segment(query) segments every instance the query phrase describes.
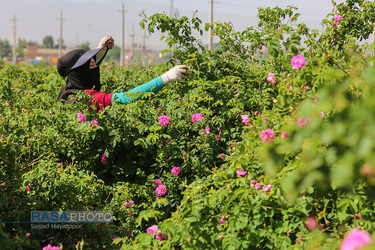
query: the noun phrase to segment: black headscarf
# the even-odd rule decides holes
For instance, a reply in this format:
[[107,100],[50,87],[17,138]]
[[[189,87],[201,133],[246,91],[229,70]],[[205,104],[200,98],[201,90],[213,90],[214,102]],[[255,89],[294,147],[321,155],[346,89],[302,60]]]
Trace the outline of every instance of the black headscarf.
[[57,101],[64,100],[68,103],[75,103],[76,95],[80,90],[93,89],[100,91],[101,86],[100,81],[100,76],[99,67],[94,68],[90,70],[90,60],[93,56],[98,65],[104,58],[108,49],[107,46],[93,50],[88,51],[81,49],[74,50],[69,52],[63,56],[58,59],[57,66],[58,73],[65,78],[67,76],[66,84],[61,90],[58,96]]

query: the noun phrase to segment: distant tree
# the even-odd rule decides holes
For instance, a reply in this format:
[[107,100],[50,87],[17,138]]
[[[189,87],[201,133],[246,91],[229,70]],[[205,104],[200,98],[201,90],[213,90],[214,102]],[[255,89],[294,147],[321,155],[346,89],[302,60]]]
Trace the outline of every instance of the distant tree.
[[108,51],[108,53],[106,57],[106,59],[119,61],[120,59],[121,53],[121,49],[120,47],[115,45],[112,49]]
[[90,46],[89,42],[84,42],[86,43],[83,43],[77,47],[80,49],[83,49],[89,51],[87,50],[91,50],[90,47]]
[[48,35],[49,36],[45,36],[43,39],[43,47],[48,48],[53,48],[54,46],[54,41],[52,36]]
[[27,45],[37,45],[37,43],[32,41],[26,41],[26,39],[23,39],[19,38],[18,41],[18,46],[16,50],[16,54],[21,57],[23,57],[24,56],[23,49],[25,49]]
[[5,39],[6,40],[0,40],[0,58],[6,57],[11,55],[11,52],[12,50],[10,46],[9,41]]

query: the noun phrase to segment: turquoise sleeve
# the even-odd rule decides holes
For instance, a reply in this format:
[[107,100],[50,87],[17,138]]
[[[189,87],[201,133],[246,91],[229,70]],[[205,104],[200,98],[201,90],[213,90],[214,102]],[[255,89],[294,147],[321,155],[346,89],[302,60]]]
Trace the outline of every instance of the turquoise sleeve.
[[[130,91],[119,93],[114,93],[112,96],[111,102],[113,105],[114,101],[115,101],[119,102],[123,104],[127,104],[142,98],[143,93],[150,92],[158,93],[164,86],[165,85],[163,81],[162,80],[161,76],[158,77],[150,81],[130,90]],[[137,92],[142,92],[137,98],[127,96],[127,93],[139,93]]]

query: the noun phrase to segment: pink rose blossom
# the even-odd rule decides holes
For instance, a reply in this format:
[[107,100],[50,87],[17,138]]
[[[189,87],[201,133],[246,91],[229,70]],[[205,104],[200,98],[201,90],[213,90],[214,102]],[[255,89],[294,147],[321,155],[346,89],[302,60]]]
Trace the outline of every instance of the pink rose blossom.
[[125,199],[124,203],[125,207],[132,207],[134,203],[134,201],[132,200],[129,201],[129,204]]
[[107,155],[105,152],[102,156],[101,163],[104,164],[107,162]]
[[26,236],[26,237],[30,237],[31,235],[31,233],[27,233]]
[[276,76],[272,73],[269,73],[268,76],[267,81],[273,83],[271,84],[275,84],[275,81],[274,76]]
[[225,156],[222,152],[220,155],[221,158],[224,158]]
[[159,185],[156,189],[158,198],[159,197],[165,195],[165,194],[167,191],[166,187],[162,185]]
[[93,119],[90,123],[90,127],[93,129],[95,129],[98,125],[99,127],[98,121],[94,120]]
[[296,56],[291,60],[292,68],[293,69],[303,68],[306,64],[306,62],[303,56],[299,55]]
[[176,175],[180,175],[179,174],[181,170],[179,167],[173,167],[171,171],[172,173],[172,174]]
[[81,113],[77,113],[77,117],[79,118],[80,122],[83,122],[87,120],[85,116]]
[[262,50],[262,45],[261,46],[260,44],[259,49]]
[[356,219],[359,219],[359,214],[354,214],[354,218]]
[[[114,241],[120,237],[115,237],[111,239],[113,240],[111,241]],[[122,241],[121,239],[117,244],[121,243]]]
[[286,141],[288,138],[288,132],[287,131],[283,131],[281,134],[281,135]]
[[223,239],[223,235],[219,235],[219,238],[220,240]]
[[247,171],[246,171],[239,169],[240,170],[236,170],[238,171],[236,172],[238,176],[242,176],[247,174]]
[[165,235],[160,233],[158,234],[156,234],[155,237],[157,239],[160,241],[163,241],[161,240],[165,239]]
[[306,222],[306,226],[309,231],[314,231],[312,230],[316,229],[317,225],[317,222],[315,216],[311,215],[307,218]]
[[156,235],[155,234],[155,233],[159,233],[161,231],[159,230],[157,225],[154,225],[152,226],[147,229],[147,233],[150,234]]
[[248,115],[241,115],[242,123],[244,123],[244,125],[248,125],[249,123]]
[[255,185],[255,189],[260,189],[261,188],[261,184],[257,183]]
[[371,235],[366,231],[359,229],[352,229],[343,241],[340,250],[357,250],[371,243],[372,241]]
[[43,250],[60,250],[60,247],[50,245],[49,243],[48,245],[43,248]]
[[265,130],[267,131],[262,131],[261,134],[261,136],[263,143],[271,143],[275,137],[275,136],[272,130],[270,129]]
[[160,185],[162,185],[162,181],[159,179],[155,179],[154,182],[156,184],[159,186]]
[[210,128],[208,127],[205,128],[206,134],[210,134]]
[[310,119],[311,118],[306,118],[303,117],[299,118],[298,122],[298,126],[302,127],[307,125],[309,123]]
[[203,118],[205,117],[200,113],[196,113],[192,115],[191,121],[194,123],[199,122],[197,121],[201,121],[202,117]]
[[166,126],[166,125],[170,124],[169,119],[169,117],[165,115],[163,115],[159,117],[159,122],[162,126]]
[[266,194],[269,193],[272,187],[272,185],[270,184],[266,186],[263,186],[262,188],[263,190]]
[[343,17],[340,15],[336,14],[334,17],[335,21],[335,23],[338,23]]
[[25,190],[26,191],[28,192],[30,190],[31,186],[29,183]]
[[59,167],[63,165],[61,162],[59,163],[58,164]]

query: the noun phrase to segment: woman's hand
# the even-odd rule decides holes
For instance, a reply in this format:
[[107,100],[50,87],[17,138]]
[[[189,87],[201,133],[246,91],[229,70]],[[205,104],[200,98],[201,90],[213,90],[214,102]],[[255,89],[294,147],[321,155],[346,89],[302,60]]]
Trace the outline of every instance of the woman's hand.
[[173,68],[161,76],[164,83],[167,84],[175,81],[184,79],[189,73],[190,75],[190,70],[187,66],[183,65],[179,65],[174,67]]
[[107,37],[103,37],[100,42],[98,46],[99,47],[97,48],[106,46],[110,49],[112,49],[114,45],[114,39],[110,36],[105,36]]

